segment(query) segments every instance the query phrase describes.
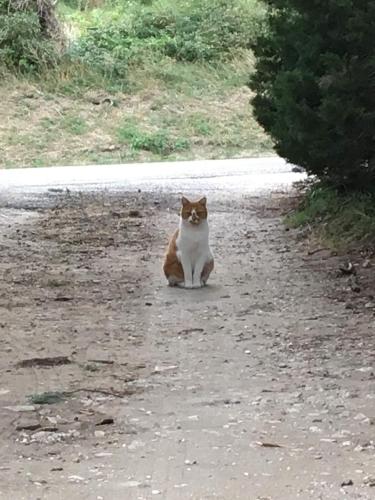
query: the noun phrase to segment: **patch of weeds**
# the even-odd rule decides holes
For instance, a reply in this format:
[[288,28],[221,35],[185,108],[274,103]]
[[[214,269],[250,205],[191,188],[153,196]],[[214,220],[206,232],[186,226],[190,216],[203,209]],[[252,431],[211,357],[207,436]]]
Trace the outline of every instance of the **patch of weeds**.
[[85,134],[88,130],[88,126],[84,119],[80,117],[74,116],[67,116],[62,119],[62,123],[61,124],[64,129],[68,132],[73,135],[81,135]]
[[194,131],[197,135],[204,136],[208,136],[212,135],[214,131],[214,127],[211,121],[208,117],[203,116],[199,114],[197,114],[189,118],[189,123],[190,121]]
[[30,134],[22,134],[14,128],[12,128],[12,129],[8,134],[6,138],[7,144],[10,145],[16,145],[29,146],[34,144],[34,137]]
[[46,166],[46,163],[44,159],[40,158],[33,158],[31,162],[31,166],[35,168],[40,168]]
[[55,128],[57,124],[57,123],[56,119],[49,117],[43,117],[40,121],[40,123],[41,127],[47,130],[51,130]]
[[64,61],[57,67],[46,70],[37,75],[28,79],[33,83],[43,90],[44,93],[49,93],[54,96],[59,94],[79,98],[83,97],[87,91],[94,89],[102,89],[112,93],[127,91],[128,87],[127,81],[123,79],[114,79],[110,76],[98,71],[95,67],[87,63],[80,62],[66,57]]
[[47,392],[40,393],[36,393],[29,396],[30,403],[43,405],[48,404],[54,404],[59,403],[65,400],[67,395],[63,392],[51,392],[47,391]]
[[174,138],[165,130],[159,130],[155,132],[145,132],[140,130],[135,126],[131,124],[128,124],[119,128],[117,132],[118,138],[120,142],[129,144],[134,149],[147,151],[162,156],[166,156],[174,152],[186,150],[190,148],[190,142],[184,138]]
[[83,366],[84,370],[88,371],[89,372],[96,372],[100,370],[100,369],[96,364],[90,363]]
[[66,282],[56,279],[52,278],[47,281],[47,286],[52,288],[56,288],[65,286],[66,284]]
[[311,230],[329,246],[336,249],[347,249],[358,244],[374,244],[375,240],[375,193],[358,193],[342,192],[336,189],[322,185],[314,185],[307,190],[298,208],[286,217],[285,222],[287,226],[294,228],[310,226]]

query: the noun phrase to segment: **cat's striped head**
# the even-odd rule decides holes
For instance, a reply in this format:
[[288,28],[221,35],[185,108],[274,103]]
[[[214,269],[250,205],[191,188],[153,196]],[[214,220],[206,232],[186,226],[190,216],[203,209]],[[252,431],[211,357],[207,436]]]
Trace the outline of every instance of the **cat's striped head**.
[[181,211],[181,218],[189,222],[194,225],[199,225],[202,221],[206,220],[208,215],[206,203],[207,203],[206,197],[204,197],[199,200],[195,202],[190,202],[187,198],[183,196],[181,200],[182,204]]

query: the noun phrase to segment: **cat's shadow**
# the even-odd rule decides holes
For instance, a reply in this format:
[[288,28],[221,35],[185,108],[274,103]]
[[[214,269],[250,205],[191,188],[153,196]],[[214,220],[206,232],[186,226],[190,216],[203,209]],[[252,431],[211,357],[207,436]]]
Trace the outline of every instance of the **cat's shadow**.
[[203,287],[199,288],[188,289],[181,287],[177,286],[173,287],[166,285],[164,288],[165,292],[166,290],[169,296],[175,294],[179,296],[183,295],[187,297],[192,296],[193,297],[198,294],[201,296],[203,295],[210,296],[216,292],[218,292],[223,288],[219,285],[214,283],[212,284],[208,284]]

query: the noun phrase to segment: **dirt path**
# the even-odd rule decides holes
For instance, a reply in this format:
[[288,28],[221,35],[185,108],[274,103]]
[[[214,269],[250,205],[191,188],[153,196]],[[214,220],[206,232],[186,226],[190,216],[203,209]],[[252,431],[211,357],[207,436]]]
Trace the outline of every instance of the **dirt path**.
[[[216,498],[225,500],[370,499],[375,497],[374,423],[375,415],[374,318],[368,313],[349,310],[336,292],[337,284],[328,277],[330,261],[315,260],[315,270],[305,263],[301,249],[287,236],[269,198],[211,196],[211,232],[217,267],[209,287],[195,292],[166,288],[160,268],[166,237],[176,223],[177,196],[165,196],[160,193],[108,195],[55,195],[53,207],[34,212],[1,209],[0,268],[2,272],[0,334],[0,499],[70,499],[138,500],[160,498],[167,500]],[[57,366],[40,366],[47,356]]]

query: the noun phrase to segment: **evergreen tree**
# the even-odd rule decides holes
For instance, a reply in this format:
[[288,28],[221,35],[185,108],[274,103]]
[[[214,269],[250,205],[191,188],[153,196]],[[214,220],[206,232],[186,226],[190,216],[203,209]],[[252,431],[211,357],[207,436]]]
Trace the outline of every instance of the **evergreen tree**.
[[259,122],[274,139],[276,151],[289,161],[304,167],[308,172],[336,185],[352,189],[364,189],[375,188],[375,16],[375,0],[266,0],[268,7],[266,26],[259,35],[253,48],[257,60],[255,72],[249,85],[256,94],[253,100],[255,114]]

